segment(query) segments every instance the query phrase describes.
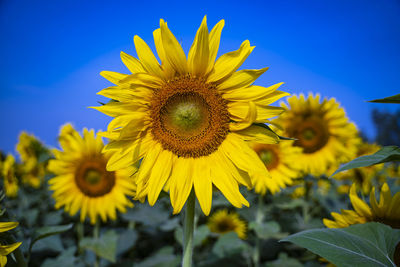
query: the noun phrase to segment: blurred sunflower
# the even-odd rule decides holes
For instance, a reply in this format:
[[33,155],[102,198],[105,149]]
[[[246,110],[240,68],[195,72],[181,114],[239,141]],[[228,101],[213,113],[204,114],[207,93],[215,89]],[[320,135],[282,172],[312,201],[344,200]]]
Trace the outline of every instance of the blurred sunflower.
[[35,188],[39,187],[43,181],[45,174],[45,168],[46,170],[45,162],[39,162],[39,157],[44,153],[48,153],[48,151],[43,145],[36,137],[25,132],[22,132],[19,137],[19,141],[16,147],[16,149],[21,159],[22,164],[20,167],[22,182],[31,186]]
[[[356,184],[357,188],[361,189],[362,193],[366,195],[370,193],[373,183],[373,178],[382,178],[377,176],[378,172],[383,169],[384,163],[378,164],[366,167],[358,168],[353,169],[338,173],[334,177],[335,179],[345,181],[350,181]],[[365,142],[361,142],[357,147],[357,152],[355,157],[359,157],[372,154],[376,152],[380,149],[380,146],[376,144],[372,144]],[[349,193],[345,191],[346,186],[342,186],[340,192]],[[350,188],[349,186],[346,188]]]
[[[271,118],[280,114],[284,108],[268,106],[273,102],[288,94],[277,90],[281,83],[266,88],[253,85],[254,81],[268,69],[236,71],[253,50],[248,40],[244,41],[238,50],[223,55],[215,61],[219,46],[221,32],[225,22],[221,20],[209,33],[205,16],[190,49],[187,59],[181,46],[164,21],[160,19],[160,28],[153,32],[156,50],[161,61],[160,65],[150,48],[140,37],[135,36],[134,41],[139,60],[122,52],[121,59],[132,73],[131,75],[105,71],[100,74],[116,85],[105,89],[97,93],[115,100],[95,109],[115,118],[111,121],[103,135],[111,140],[104,151],[117,151],[106,166],[109,171],[119,170],[142,159],[137,178],[137,198],[142,199],[147,196],[150,205],[154,205],[162,189],[169,191],[171,203],[175,214],[180,212],[193,188],[204,214],[208,215],[211,208],[213,184],[236,207],[249,206],[248,202],[239,191],[239,184],[252,187],[251,180],[258,175],[269,176],[266,167],[245,141],[252,141],[267,144],[280,142],[278,136],[263,125]],[[272,191],[278,190],[278,184],[271,179],[268,188]]]
[[320,94],[314,95],[310,93],[307,100],[303,94],[299,96],[293,96],[287,99],[289,106],[282,104],[282,106],[288,110],[275,121],[285,129],[285,136],[296,138],[294,145],[303,148],[303,153],[299,158],[300,164],[304,167],[304,172],[318,176],[324,174],[330,175],[327,172],[331,165],[339,164],[354,158],[359,140],[357,136],[357,130],[354,124],[349,122],[348,118],[346,117],[344,109],[339,107],[339,105],[334,98],[320,100]]
[[2,267],[6,266],[7,262],[7,256],[20,246],[23,242],[19,242],[12,244],[6,245],[8,244],[2,244],[1,239],[2,241],[1,234],[5,232],[10,230],[13,229],[18,226],[18,222],[0,222],[0,266]]
[[375,195],[375,187],[373,187],[370,193],[370,206],[357,196],[357,187],[354,183],[350,190],[349,196],[354,210],[341,210],[341,214],[333,212],[331,214],[334,220],[323,219],[323,223],[330,228],[341,228],[356,224],[371,222],[378,222],[386,224],[394,228],[400,229],[400,209],[398,208],[400,205],[400,192],[396,193],[393,197],[387,184],[388,183],[384,183],[381,189],[379,203],[378,202]]
[[116,220],[116,211],[125,212],[127,207],[133,207],[132,202],[126,197],[134,195],[135,185],[130,175],[135,171],[135,167],[129,167],[116,171],[107,171],[106,166],[108,161],[113,154],[110,152],[103,154],[101,152],[104,146],[103,142],[100,136],[95,136],[94,131],[83,130],[83,137],[74,129],[63,136],[67,142],[60,142],[63,151],[53,150],[56,159],[50,160],[48,169],[57,176],[49,180],[50,189],[54,191],[53,196],[56,202],[55,207],[60,209],[63,205],[66,211],[72,216],[80,210],[80,220],[83,221],[86,217],[90,217],[90,221],[93,225],[97,221],[99,216],[104,222],[108,218]]
[[238,214],[234,212],[230,212],[226,209],[222,209],[217,211],[212,214],[208,220],[207,225],[209,227],[210,231],[216,233],[220,234],[224,234],[230,232],[236,232],[239,238],[244,239],[246,238],[246,231],[247,229],[246,222],[240,219]]
[[17,178],[15,174],[15,159],[13,155],[9,154],[8,154],[5,160],[2,165],[2,169],[3,183],[6,196],[9,197],[13,198],[17,196],[18,194],[19,187]]
[[251,146],[265,165],[271,176],[272,177],[265,177],[259,176],[253,181],[255,192],[263,195],[265,194],[271,179],[278,183],[281,188],[284,188],[288,185],[293,185],[293,179],[299,178],[299,171],[301,167],[298,163],[298,157],[301,155],[302,149],[292,145],[293,141],[286,140],[288,141],[283,141],[278,144],[268,144],[250,143]]

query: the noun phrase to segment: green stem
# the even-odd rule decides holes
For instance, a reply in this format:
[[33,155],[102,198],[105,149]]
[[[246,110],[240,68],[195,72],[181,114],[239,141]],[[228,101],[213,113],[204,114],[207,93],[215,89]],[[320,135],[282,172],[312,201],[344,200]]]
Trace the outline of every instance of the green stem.
[[84,238],[84,227],[83,223],[79,221],[79,222],[76,223],[77,242],[78,252],[78,254],[82,254],[83,252],[83,250],[80,245],[81,240]]
[[[99,218],[97,218],[93,231],[93,238],[97,239],[99,238],[100,226],[100,222]],[[100,259],[98,255],[96,254],[95,264],[94,265],[95,267],[99,267],[100,265]]]
[[186,205],[184,221],[184,230],[183,243],[184,243],[182,263],[182,267],[191,267],[192,265],[193,242],[194,225],[195,205],[195,198],[194,191],[192,190],[188,198]]
[[[263,218],[264,218],[263,209],[263,196],[260,194],[259,193],[258,200],[257,210],[256,217],[256,224],[258,225],[262,224]],[[253,259],[254,267],[259,267],[260,261],[260,240],[258,236],[256,235],[255,243],[255,247],[253,253]]]

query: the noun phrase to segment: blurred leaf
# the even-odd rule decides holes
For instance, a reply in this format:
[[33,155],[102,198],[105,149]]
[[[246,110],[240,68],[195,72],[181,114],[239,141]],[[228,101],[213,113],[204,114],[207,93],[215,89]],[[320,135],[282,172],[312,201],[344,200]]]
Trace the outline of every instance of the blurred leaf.
[[71,247],[66,250],[57,257],[58,258],[52,259],[46,259],[41,266],[44,267],[52,267],[56,266],[65,267],[73,267],[82,266],[82,264],[77,264],[77,258],[74,256],[76,249],[75,247]]
[[[195,247],[201,244],[208,236],[210,232],[208,226],[206,225],[202,225],[198,227],[197,227],[194,232],[194,239],[193,243],[194,247]],[[181,246],[183,243],[183,232],[182,227],[177,227],[174,233],[175,238]]]
[[144,225],[155,226],[156,226],[163,223],[169,219],[169,213],[159,205],[154,205],[156,206],[151,207],[148,205],[142,204],[138,204],[133,208],[128,210],[126,213],[122,214],[122,216],[125,220],[143,223]]
[[333,176],[340,172],[351,169],[356,168],[370,166],[381,163],[389,162],[394,161],[400,161],[400,148],[396,146],[385,146],[375,153],[371,155],[367,155],[365,156],[359,157],[343,165],[330,176]]
[[116,250],[117,246],[118,236],[114,230],[109,230],[98,238],[90,238],[86,237],[81,240],[80,245],[83,248],[93,251],[96,255],[100,257],[108,260],[113,263],[117,262],[116,261]]
[[280,253],[278,259],[272,262],[267,263],[265,266],[266,267],[283,267],[281,266],[288,267],[303,267],[303,264],[299,261],[296,259],[288,257],[288,255],[284,253]]
[[161,230],[164,231],[171,231],[175,229],[179,226],[179,221],[180,221],[179,217],[175,217],[173,218],[168,220],[163,224],[160,227]]
[[58,211],[48,212],[46,213],[44,219],[44,224],[47,225],[56,225],[61,223],[62,221],[62,215],[63,211],[61,210],[56,210]]
[[239,238],[235,232],[232,232],[221,235],[215,244],[212,250],[213,253],[221,258],[230,256],[230,255],[243,252],[243,251],[247,251],[249,248],[247,244]]
[[33,253],[34,252],[45,250],[47,251],[49,250],[58,252],[62,252],[64,249],[60,237],[56,235],[54,235],[37,241],[32,249]]
[[31,242],[29,248],[29,254],[32,249],[33,245],[39,240],[47,237],[53,235],[59,234],[67,231],[71,229],[73,225],[72,223],[67,225],[53,226],[48,226],[40,228],[35,231],[32,236]]
[[284,233],[280,233],[281,228],[279,224],[278,223],[274,221],[263,223],[260,224],[254,221],[253,221],[249,223],[249,229],[254,230],[257,236],[262,239],[277,238],[282,238],[286,236],[288,235]]
[[194,235],[194,239],[193,244],[195,247],[202,244],[202,243],[208,236],[210,232],[210,231],[207,225],[201,225],[195,229]]
[[391,103],[400,104],[400,94],[399,94],[392,96],[381,99],[378,99],[369,101],[367,102],[382,103]]
[[169,246],[167,246],[162,248],[158,251],[143,261],[139,263],[134,265],[136,267],[162,267],[179,266],[181,259],[178,255],[178,257],[173,254],[174,249]]
[[292,242],[298,245],[306,248],[316,254],[326,259],[337,266],[361,266],[365,267],[388,266],[396,266],[393,260],[393,256],[396,246],[400,240],[400,230],[394,230],[388,226],[378,223],[373,222],[371,223],[353,225],[349,227],[340,229],[316,229],[304,231],[290,236],[282,240]]
[[135,245],[137,238],[138,240],[138,235],[135,230],[129,229],[127,230],[126,230],[120,234],[117,243],[117,254],[120,255],[126,252],[132,247]]
[[291,199],[291,200],[287,202],[281,203],[276,204],[276,206],[280,209],[285,209],[290,210],[295,209],[301,207],[303,207],[305,202],[304,199],[300,198],[296,199]]

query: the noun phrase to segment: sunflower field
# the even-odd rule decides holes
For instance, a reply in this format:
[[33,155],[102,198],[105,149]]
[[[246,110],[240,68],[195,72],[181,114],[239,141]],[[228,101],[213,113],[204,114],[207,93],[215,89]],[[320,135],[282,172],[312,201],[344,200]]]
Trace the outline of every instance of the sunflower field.
[[[104,131],[76,127],[66,121],[60,128],[57,147],[46,146],[34,133],[20,132],[15,154],[1,152],[0,173],[1,177],[0,216],[0,266],[75,266],[195,267],[217,266],[291,267],[304,266],[400,266],[400,158],[400,148],[396,146],[382,146],[365,139],[358,128],[346,114],[345,109],[334,97],[313,93],[292,94],[283,84],[261,84],[256,80],[269,69],[241,69],[242,65],[254,48],[246,39],[237,50],[217,56],[220,46],[224,45],[221,33],[225,24],[224,19],[209,28],[205,16],[187,54],[163,19],[153,33],[156,52],[137,34],[134,40],[137,57],[121,52],[121,60],[127,69],[126,73],[104,71],[99,74],[110,82],[109,87],[99,90],[98,94],[109,99],[91,108],[111,117]],[[393,105],[400,104],[400,94],[372,101]]]

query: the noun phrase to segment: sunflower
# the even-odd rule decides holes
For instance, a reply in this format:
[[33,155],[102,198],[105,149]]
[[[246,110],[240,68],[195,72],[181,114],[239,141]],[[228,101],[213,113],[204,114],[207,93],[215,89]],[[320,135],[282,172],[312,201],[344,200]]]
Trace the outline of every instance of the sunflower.
[[6,196],[9,197],[13,198],[17,196],[19,188],[18,183],[17,177],[15,175],[15,159],[13,155],[9,154],[8,154],[4,162],[3,163],[2,170],[3,182]]
[[[11,253],[16,249],[22,244],[22,242],[18,242],[13,244],[8,245],[6,244],[1,244],[1,241],[0,243],[0,266],[2,267],[6,266],[7,262],[7,255]],[[1,236],[3,232],[9,231],[9,230],[13,229],[18,226],[18,222],[0,222],[0,241],[2,240]]]
[[[169,191],[170,198],[175,214],[180,212],[190,193],[193,188],[204,214],[208,215],[211,208],[213,185],[236,207],[249,206],[248,202],[239,191],[239,184],[251,188],[254,177],[269,175],[265,166],[254,151],[249,147],[246,141],[254,141],[267,144],[279,142],[279,138],[263,124],[282,112],[284,108],[268,106],[273,102],[288,94],[277,90],[281,83],[266,88],[252,84],[268,68],[236,71],[253,50],[248,40],[244,41],[238,50],[223,55],[216,60],[224,20],[220,20],[209,33],[205,16],[190,49],[187,59],[181,46],[164,21],[160,19],[160,28],[153,32],[156,50],[161,61],[161,65],[145,42],[138,36],[133,37],[139,60],[122,52],[120,57],[132,74],[123,74],[112,72],[102,72],[101,75],[116,85],[105,89],[97,93],[115,100],[95,109],[114,117],[103,136],[111,140],[104,151],[112,150],[116,152],[109,162],[107,169],[112,172],[142,159],[137,178],[137,199],[148,197],[149,204],[154,205],[162,189]],[[271,179],[268,188],[274,191],[278,190],[278,184]]]
[[[258,155],[268,170],[271,176],[271,178],[277,182],[281,188],[285,188],[288,185],[293,185],[293,179],[296,179],[299,175],[299,171],[301,167],[298,163],[298,157],[302,154],[302,149],[292,145],[293,141],[287,141],[283,141],[278,144],[267,144],[251,143],[251,146]],[[254,181],[254,188],[256,193],[264,195],[268,187],[269,179],[265,179],[265,177],[259,176]]]
[[304,172],[317,176],[324,174],[330,175],[327,172],[332,165],[336,165],[348,161],[354,157],[356,152],[356,145],[359,141],[357,134],[357,130],[354,124],[350,123],[343,108],[341,108],[334,98],[320,100],[320,94],[314,95],[310,93],[306,100],[303,94],[299,96],[293,96],[287,99],[289,106],[282,104],[288,111],[283,114],[275,121],[285,129],[284,135],[296,138],[294,145],[303,148],[303,153],[299,160],[304,169]]
[[80,134],[75,130],[63,136],[67,142],[61,142],[62,151],[56,150],[53,151],[56,159],[50,160],[48,169],[57,176],[49,180],[50,189],[54,191],[53,196],[56,202],[55,206],[57,209],[64,206],[66,211],[72,216],[80,210],[80,220],[84,221],[87,216],[92,224],[96,223],[99,216],[104,222],[109,218],[116,220],[116,211],[125,212],[127,207],[132,207],[133,205],[127,197],[134,195],[135,184],[130,176],[134,170],[134,167],[130,167],[116,171],[106,171],[107,164],[113,152],[101,153],[104,146],[103,142],[100,136],[95,136],[94,131],[85,129],[83,130],[83,139]]
[[210,231],[216,233],[220,234],[224,234],[230,232],[236,232],[239,238],[244,239],[246,238],[246,222],[240,219],[238,214],[234,212],[230,212],[226,209],[222,209],[217,211],[212,214],[208,220],[207,225],[209,227]]
[[48,150],[44,146],[34,135],[29,134],[25,132],[22,132],[19,137],[19,142],[16,147],[16,149],[20,157],[22,162],[21,169],[22,182],[31,186],[35,188],[39,187],[43,181],[45,174],[46,162],[39,162],[39,157],[43,155],[44,153],[48,154]]
[[[381,178],[382,181],[382,177],[378,177],[378,173],[383,169],[384,163],[371,166],[353,169],[338,173],[333,178],[344,181],[350,181],[356,184],[357,187],[361,190],[364,195],[368,195],[371,190],[374,178]],[[372,154],[376,152],[380,149],[380,146],[376,144],[372,144],[365,142],[361,142],[357,147],[356,157],[359,157]]]
[[323,219],[323,223],[330,228],[341,228],[356,224],[371,222],[378,222],[386,224],[393,228],[400,229],[400,209],[398,208],[400,204],[400,191],[393,196],[392,197],[388,184],[384,183],[381,189],[379,203],[378,202],[375,195],[375,187],[373,187],[370,193],[370,206],[357,196],[357,187],[354,183],[350,190],[349,196],[354,210],[341,210],[341,214],[333,212],[331,214],[334,220]]

